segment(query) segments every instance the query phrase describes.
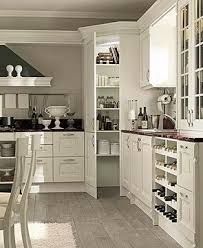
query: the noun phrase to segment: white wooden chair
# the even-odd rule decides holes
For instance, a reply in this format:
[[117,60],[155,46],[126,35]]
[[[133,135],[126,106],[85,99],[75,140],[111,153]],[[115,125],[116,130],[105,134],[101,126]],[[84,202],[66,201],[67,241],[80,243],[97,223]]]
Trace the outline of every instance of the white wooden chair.
[[[15,206],[12,211],[12,218],[14,219],[13,224],[9,226],[8,231],[6,228],[4,238],[5,248],[16,248],[15,243],[14,226],[15,222],[20,222],[21,226],[21,230],[24,248],[32,248],[29,234],[27,217],[28,201],[28,196],[32,183],[36,167],[36,152],[40,147],[40,135],[33,135],[32,138],[31,150],[32,152],[31,163],[26,180],[25,184],[23,188],[23,192],[21,196],[19,193],[21,188],[22,190],[22,185],[24,166],[25,157],[28,153],[28,138],[23,138],[17,139],[16,144],[16,166],[15,177],[11,193],[0,193],[0,213],[2,207],[7,213],[7,209],[8,209],[11,202],[13,192],[16,192],[15,199]],[[18,180],[17,185],[18,189],[16,190],[16,186],[15,181]],[[22,145],[22,141],[24,141],[24,145]],[[8,246],[7,243],[5,243],[8,242]],[[6,213],[5,216],[6,218]]]

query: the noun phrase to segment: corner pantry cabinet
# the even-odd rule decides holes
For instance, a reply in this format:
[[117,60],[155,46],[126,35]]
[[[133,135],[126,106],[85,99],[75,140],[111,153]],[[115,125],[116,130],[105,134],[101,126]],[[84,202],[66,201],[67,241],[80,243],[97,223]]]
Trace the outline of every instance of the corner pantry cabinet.
[[185,130],[191,130],[202,131],[203,121],[203,53],[203,12],[202,8],[203,4],[201,0],[179,0],[178,3],[178,71],[178,115],[179,119],[178,128]]
[[[128,99],[128,91],[132,91],[131,87],[134,83],[135,75],[139,75],[135,69],[140,67],[136,65],[135,58],[139,50],[139,31],[136,22],[120,22],[80,28],[83,37],[84,81],[84,108],[85,130],[85,181],[87,194],[88,193],[97,199],[97,187],[120,186],[120,171],[119,167],[120,163],[120,130],[125,124],[125,116]],[[114,61],[109,63],[101,63],[102,56],[107,56],[111,49]],[[109,144],[104,152],[101,147],[103,143]],[[107,123],[110,119],[112,126],[108,128]],[[117,151],[113,150],[112,146],[117,147]],[[100,126],[101,121],[106,125]],[[109,101],[112,103],[108,106]]]

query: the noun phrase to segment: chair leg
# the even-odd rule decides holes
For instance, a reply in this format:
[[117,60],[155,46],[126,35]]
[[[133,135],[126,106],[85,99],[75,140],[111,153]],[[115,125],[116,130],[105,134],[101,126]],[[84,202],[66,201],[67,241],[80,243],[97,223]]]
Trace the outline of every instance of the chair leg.
[[25,209],[21,214],[20,218],[21,228],[22,237],[24,248],[32,248],[29,232],[28,225],[27,216],[27,212]]
[[12,234],[11,229],[9,226],[7,227],[3,230],[4,242],[4,248],[12,248],[12,241],[11,243],[12,237],[11,236]]
[[15,226],[14,224],[11,228],[11,242],[12,248],[16,248],[15,235]]

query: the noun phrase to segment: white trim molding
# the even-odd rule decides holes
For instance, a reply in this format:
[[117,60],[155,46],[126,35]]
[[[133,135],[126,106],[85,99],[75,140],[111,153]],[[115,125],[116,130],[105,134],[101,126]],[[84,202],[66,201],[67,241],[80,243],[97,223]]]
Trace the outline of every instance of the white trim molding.
[[83,40],[85,40],[87,43],[93,32],[97,32],[97,36],[107,36],[125,34],[139,34],[139,31],[138,26],[136,21],[121,21],[119,22],[115,22],[104,24],[95,25],[91,26],[84,27],[77,29],[81,32]]
[[103,19],[128,20],[137,20],[136,16],[140,16],[139,12],[130,13],[110,12],[86,12],[66,11],[43,11],[15,10],[0,10],[0,17],[28,17],[37,18],[41,17],[46,18],[82,18],[99,19]]
[[35,44],[35,43],[40,44],[55,44],[74,45],[81,45],[82,43],[82,37],[79,31],[68,31],[48,30],[0,30],[0,44],[13,43],[17,43],[24,44],[28,43]]
[[31,87],[35,86],[40,87],[50,87],[51,85],[51,80],[54,78],[50,77],[0,77],[0,87],[17,87],[15,86],[22,87]]

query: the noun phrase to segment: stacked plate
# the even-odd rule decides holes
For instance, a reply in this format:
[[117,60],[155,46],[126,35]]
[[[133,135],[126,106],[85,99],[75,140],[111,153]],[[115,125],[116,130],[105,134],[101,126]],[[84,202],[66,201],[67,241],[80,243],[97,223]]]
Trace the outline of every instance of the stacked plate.
[[4,157],[14,157],[15,155],[15,148],[13,144],[1,144],[1,156]]

